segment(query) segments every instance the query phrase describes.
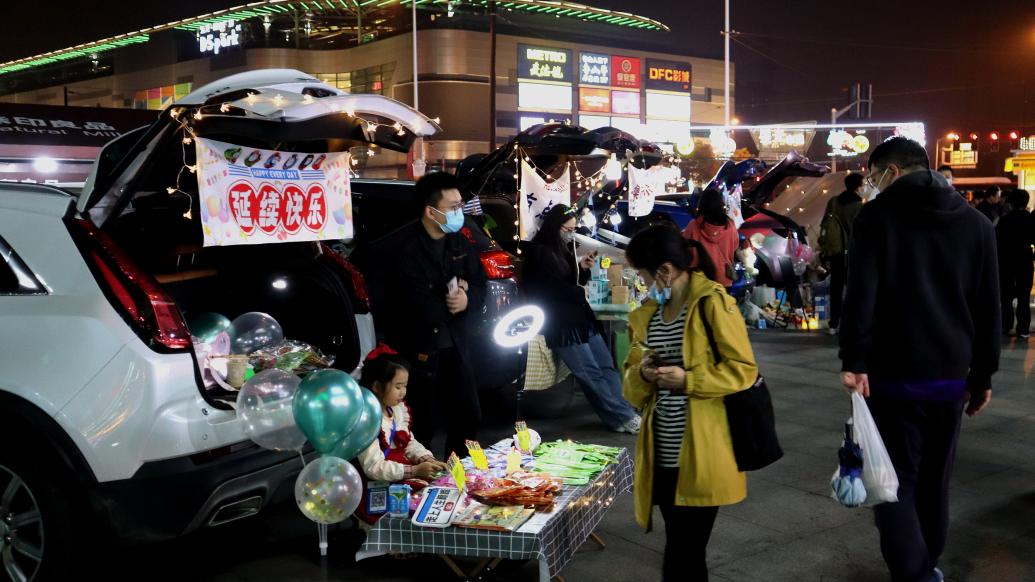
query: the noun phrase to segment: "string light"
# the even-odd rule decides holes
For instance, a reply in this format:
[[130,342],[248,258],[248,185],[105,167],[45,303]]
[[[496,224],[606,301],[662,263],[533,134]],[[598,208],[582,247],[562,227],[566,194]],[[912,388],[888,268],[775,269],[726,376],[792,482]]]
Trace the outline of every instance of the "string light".
[[198,108],[193,115],[194,120],[200,120],[204,117],[202,113],[201,108]]
[[227,102],[220,105],[220,111],[224,113],[229,112],[231,106],[229,102]]

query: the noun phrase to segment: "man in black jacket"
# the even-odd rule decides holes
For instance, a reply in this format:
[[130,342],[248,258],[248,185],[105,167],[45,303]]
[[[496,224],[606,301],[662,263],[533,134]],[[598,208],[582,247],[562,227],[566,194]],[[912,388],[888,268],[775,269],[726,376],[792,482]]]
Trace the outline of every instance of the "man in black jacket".
[[407,401],[413,410],[414,436],[429,447],[437,424],[446,426],[446,451],[466,456],[465,439],[475,439],[480,418],[480,402],[469,359],[468,344],[468,318],[477,316],[485,302],[486,278],[477,250],[461,232],[464,226],[463,203],[456,178],[449,173],[431,173],[416,183],[415,194],[420,210],[420,218],[375,243],[368,255],[369,271],[377,325],[388,344],[409,360],[411,368]]
[[1012,190],[1006,200],[1013,210],[1001,218],[996,228],[999,263],[1003,327],[1004,333],[1009,333],[1014,326],[1014,311],[1013,304],[1016,299],[1016,334],[1021,339],[1028,339],[1030,332],[1031,315],[1030,302],[1033,280],[1033,255],[1032,246],[1035,242],[1035,220],[1027,209],[1029,202],[1029,193],[1024,190]]
[[998,369],[1001,331],[995,233],[989,221],[965,202],[940,175],[929,170],[927,153],[919,143],[899,137],[880,144],[870,157],[868,182],[882,193],[864,207],[856,220],[849,253],[848,287],[841,330],[842,381],[848,389],[868,397],[868,404],[899,478],[898,503],[881,503],[874,508],[883,554],[894,581],[922,582],[943,580],[936,564],[945,546],[948,524],[948,490],[964,406],[968,415],[978,414],[991,399],[991,377]]

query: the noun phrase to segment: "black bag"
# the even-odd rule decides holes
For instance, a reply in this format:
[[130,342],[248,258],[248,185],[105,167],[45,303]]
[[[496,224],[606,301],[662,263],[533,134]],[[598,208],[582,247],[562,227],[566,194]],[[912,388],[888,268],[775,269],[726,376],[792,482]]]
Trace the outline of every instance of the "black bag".
[[[760,374],[753,385],[745,390],[725,396],[724,401],[736,461],[739,471],[751,471],[761,469],[775,462],[783,456],[783,452],[779,444],[775,427],[775,418],[770,394],[764,378]],[[717,364],[722,361],[710,324],[702,312],[701,318]]]

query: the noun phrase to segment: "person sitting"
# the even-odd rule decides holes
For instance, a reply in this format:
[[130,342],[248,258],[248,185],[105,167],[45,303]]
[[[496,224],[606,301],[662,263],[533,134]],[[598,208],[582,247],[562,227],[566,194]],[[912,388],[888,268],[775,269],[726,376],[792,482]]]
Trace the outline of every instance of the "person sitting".
[[[446,465],[435,459],[433,454],[411,435],[411,416],[409,406],[404,402],[409,378],[408,363],[389,347],[381,344],[365,360],[360,381],[361,385],[371,390],[380,399],[382,406],[381,430],[377,438],[357,457],[364,481],[405,482],[416,490],[423,488],[440,473],[446,470]],[[363,499],[356,516],[368,523],[375,523],[380,516],[370,514],[370,488],[366,488]]]

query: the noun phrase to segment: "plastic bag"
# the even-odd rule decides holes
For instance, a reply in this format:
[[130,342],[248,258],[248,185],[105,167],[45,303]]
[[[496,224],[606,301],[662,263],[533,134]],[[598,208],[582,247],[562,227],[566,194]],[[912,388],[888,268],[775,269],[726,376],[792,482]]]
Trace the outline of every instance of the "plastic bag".
[[285,340],[279,344],[258,350],[250,354],[251,362],[256,372],[271,368],[275,368],[292,373],[303,374],[314,370],[327,368],[333,365],[335,358],[324,354],[318,349],[304,342],[292,340]]
[[852,393],[852,410],[853,437],[861,449],[863,461],[862,479],[866,489],[866,506],[887,502],[897,502],[899,481],[894,467],[887,452],[882,439],[864,398],[859,393]]

